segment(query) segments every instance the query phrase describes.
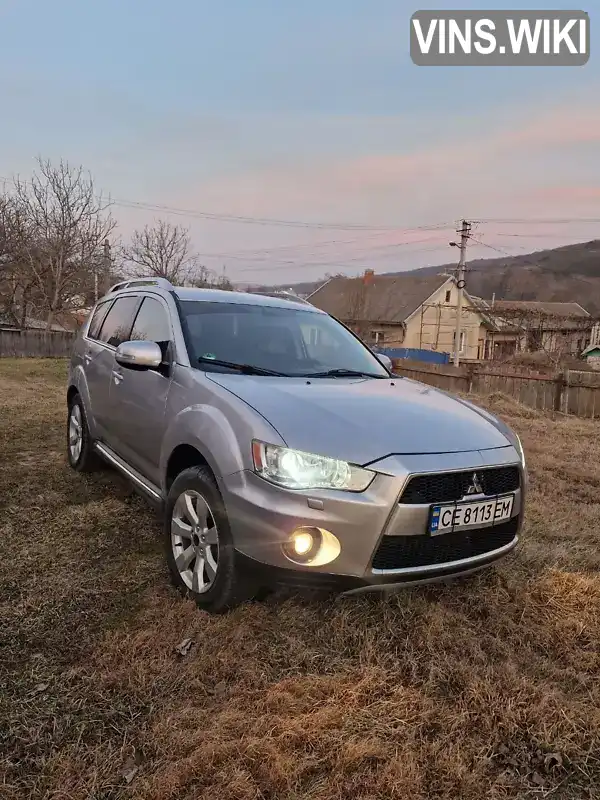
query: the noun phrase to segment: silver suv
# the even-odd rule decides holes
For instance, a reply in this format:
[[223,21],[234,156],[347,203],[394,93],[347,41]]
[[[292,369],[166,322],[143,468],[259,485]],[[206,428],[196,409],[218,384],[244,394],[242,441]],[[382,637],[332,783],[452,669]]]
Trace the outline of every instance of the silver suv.
[[165,556],[175,585],[209,612],[221,612],[280,583],[290,586],[320,584],[346,593],[440,580],[475,572],[504,556],[516,546],[522,525],[527,477],[520,439],[503,422],[468,402],[391,373],[386,364],[341,323],[309,304],[244,293],[175,287],[161,279],[119,283],[98,303],[75,341],[68,382],[68,458],[75,471],[90,471],[102,458],[122,473],[164,513]]

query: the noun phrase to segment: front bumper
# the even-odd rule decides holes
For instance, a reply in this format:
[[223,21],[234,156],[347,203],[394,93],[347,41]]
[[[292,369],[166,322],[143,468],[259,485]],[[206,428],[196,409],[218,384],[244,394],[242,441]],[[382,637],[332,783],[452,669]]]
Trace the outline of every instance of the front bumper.
[[[527,478],[514,447],[505,447],[494,450],[435,455],[390,457],[376,465],[381,471],[366,492],[356,494],[336,491],[297,492],[275,487],[249,471],[233,474],[226,479],[224,497],[236,551],[253,571],[265,573],[265,582],[292,585],[325,585],[343,591],[362,591],[392,586],[428,583],[475,572],[504,557],[517,546],[522,525]],[[521,477],[509,523],[465,536],[447,533],[432,538],[426,533],[431,503],[402,504],[399,500],[409,479],[416,475],[440,474],[505,466],[519,467]],[[341,551],[335,560],[321,567],[300,566],[293,563],[283,554],[282,545],[295,529],[302,526],[319,527],[334,533],[341,545]]]
[[402,588],[408,588],[443,582],[472,575],[485,569],[505,557],[516,548],[520,538],[516,535],[509,545],[482,556],[429,567],[421,570],[399,570],[384,574],[373,573],[362,577],[330,573],[318,570],[296,569],[276,567],[251,559],[241,553],[237,554],[241,568],[246,570],[256,578],[261,586],[306,589],[325,589],[348,595],[363,594],[377,592],[383,593],[395,591]]

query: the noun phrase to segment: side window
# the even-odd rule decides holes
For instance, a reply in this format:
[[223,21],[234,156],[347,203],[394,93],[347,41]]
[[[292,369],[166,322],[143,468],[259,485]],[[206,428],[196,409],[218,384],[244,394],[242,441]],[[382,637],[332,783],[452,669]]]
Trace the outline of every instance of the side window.
[[88,338],[97,339],[102,324],[111,305],[111,300],[98,305],[95,310],[92,317],[87,333]]
[[168,313],[160,302],[150,297],[145,297],[136,316],[130,336],[130,340],[143,340],[157,343],[161,348],[164,360],[166,360],[168,347],[172,339],[171,327]]
[[139,301],[139,296],[126,296],[116,300],[105,318],[100,330],[98,340],[117,348],[123,341],[128,341],[134,314]]

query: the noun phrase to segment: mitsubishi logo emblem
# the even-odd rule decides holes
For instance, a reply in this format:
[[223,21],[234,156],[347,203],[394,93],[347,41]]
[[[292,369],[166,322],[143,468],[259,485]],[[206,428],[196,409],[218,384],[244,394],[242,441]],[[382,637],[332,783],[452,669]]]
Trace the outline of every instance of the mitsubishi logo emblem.
[[471,478],[471,482],[466,491],[465,495],[471,495],[484,494],[484,491],[480,481],[479,477],[475,471]]

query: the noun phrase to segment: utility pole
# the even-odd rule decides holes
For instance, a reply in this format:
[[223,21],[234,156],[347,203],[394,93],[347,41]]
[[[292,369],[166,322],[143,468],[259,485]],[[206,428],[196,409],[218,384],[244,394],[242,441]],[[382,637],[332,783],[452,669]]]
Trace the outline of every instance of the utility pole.
[[109,239],[105,238],[103,245],[103,295],[109,290],[111,267],[112,263],[111,258],[111,249]]
[[460,344],[461,334],[462,312],[463,295],[465,284],[465,278],[466,256],[467,244],[470,237],[471,224],[463,219],[461,229],[457,232],[461,234],[460,245],[455,242],[450,242],[451,246],[458,246],[460,249],[460,256],[457,271],[457,306],[454,351],[454,366],[458,367],[460,359]]
[[[100,292],[104,295],[109,290],[111,261],[110,243],[107,237],[103,243],[102,250],[102,254],[101,258],[94,258],[94,300],[96,304],[98,300]],[[101,280],[99,278],[99,271],[102,273]]]

